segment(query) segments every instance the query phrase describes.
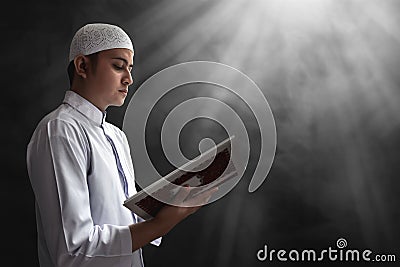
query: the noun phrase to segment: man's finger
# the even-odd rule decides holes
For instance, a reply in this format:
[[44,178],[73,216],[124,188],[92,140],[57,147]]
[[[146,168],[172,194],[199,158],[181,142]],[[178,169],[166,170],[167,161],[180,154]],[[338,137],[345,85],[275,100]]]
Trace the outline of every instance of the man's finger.
[[187,206],[201,206],[207,204],[207,203],[211,197],[218,189],[218,187],[216,187],[201,193],[195,197],[190,199],[186,201],[184,201],[184,205]]
[[184,186],[180,188],[178,192],[175,196],[173,202],[174,205],[181,206],[183,202],[190,192],[191,190],[192,189],[188,186]]

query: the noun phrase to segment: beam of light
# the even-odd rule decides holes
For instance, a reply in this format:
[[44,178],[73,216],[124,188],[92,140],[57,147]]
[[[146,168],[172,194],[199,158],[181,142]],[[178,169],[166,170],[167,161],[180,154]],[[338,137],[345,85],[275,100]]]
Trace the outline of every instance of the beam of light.
[[[287,93],[291,103],[299,113],[295,115],[302,123],[308,124],[319,123],[317,131],[324,132],[323,126],[338,135],[339,146],[344,148],[344,156],[343,167],[348,169],[346,176],[353,196],[338,191],[338,196],[353,199],[353,207],[357,212],[364,236],[369,244],[378,239],[373,229],[386,229],[385,237],[390,239],[390,232],[394,230],[390,225],[390,220],[384,204],[384,188],[380,188],[377,175],[381,166],[366,154],[376,154],[370,144],[371,133],[362,132],[362,123],[368,115],[372,119],[364,131],[372,131],[378,135],[380,130],[390,131],[399,126],[399,94],[395,92],[392,82],[385,74],[385,64],[391,61],[386,54],[393,56],[399,32],[394,26],[396,17],[387,5],[380,6],[373,2],[353,2],[350,10],[344,2],[338,4],[331,1],[269,1],[259,2],[258,8],[253,10],[252,19],[262,21],[260,9],[273,9],[277,14],[275,24],[268,30],[281,32],[281,49],[279,54],[285,72]],[[291,123],[288,127],[292,128],[292,132],[308,135],[303,126]],[[324,146],[326,136],[320,135],[307,146]],[[335,127],[324,123],[324,117],[320,113],[331,113],[335,121]],[[391,45],[389,52],[377,51],[373,49],[374,44]],[[393,37],[394,43],[380,39]],[[359,132],[359,138],[355,140],[350,136]],[[258,60],[254,59],[251,64],[258,66]],[[260,52],[257,57],[267,59]],[[387,118],[394,123],[388,124]],[[375,31],[371,32],[371,27],[375,27]],[[264,46],[267,51],[269,43]],[[380,32],[381,27],[386,33]],[[253,36],[249,34],[242,38]],[[364,155],[361,160],[359,154]],[[375,170],[369,172],[365,169]]]
[[[169,59],[164,57],[174,57],[177,62],[180,60],[194,60],[198,50],[204,48],[208,43],[213,42],[213,37],[221,33],[220,29],[217,25],[221,26],[228,22],[231,13],[240,12],[240,5],[234,2],[228,6],[225,1],[213,3],[210,5],[206,5],[201,1],[196,2],[195,6],[192,5],[186,6],[184,1],[176,1],[170,6],[153,8],[148,17],[152,16],[152,12],[156,11],[161,14],[167,13],[162,18],[168,17],[167,23],[160,18],[156,19],[152,19],[144,29],[158,29],[139,41],[147,44],[151,44],[155,42],[160,42],[156,50],[152,51],[145,60],[146,65],[141,67],[150,68],[154,69],[154,65],[158,65],[161,59],[165,61]],[[202,10],[201,7],[208,12],[196,13],[189,17],[183,16],[190,10]],[[130,23],[135,27],[135,21],[139,21],[137,18]]]
[[[132,29],[141,21],[145,21],[146,29],[158,29],[153,32],[137,31],[137,42],[153,47],[141,64],[143,76],[152,74],[160,68],[191,60],[214,60],[237,68],[252,78],[265,93],[277,118],[279,153],[275,163],[290,182],[282,185],[281,194],[289,191],[328,221],[323,225],[315,225],[317,229],[345,231],[347,223],[361,229],[362,238],[371,246],[376,240],[394,242],[391,233],[395,231],[395,217],[389,213],[394,204],[387,205],[392,191],[385,184],[395,181],[396,174],[390,172],[387,178],[378,177],[389,167],[385,161],[373,157],[394,157],[399,154],[386,155],[381,145],[397,140],[384,141],[389,137],[394,139],[400,128],[400,81],[397,76],[400,63],[400,21],[399,16],[400,6],[394,1],[350,0],[346,1],[322,0],[186,1],[163,1],[149,9],[143,16],[132,20]],[[224,216],[224,227],[217,238],[226,241],[220,244],[219,266],[229,266],[229,256],[235,249],[235,240],[244,238],[239,229],[244,222],[243,214],[247,214],[243,199],[248,196],[243,189],[243,195],[232,196],[232,202],[227,204],[224,211],[209,210],[215,216]],[[266,225],[258,220],[273,222],[268,216],[282,217],[285,211],[278,211],[282,213],[258,215],[253,224],[263,226],[262,231],[272,233],[271,227],[285,227],[271,224]],[[265,196],[265,201],[252,202],[252,210],[271,210],[271,196]],[[290,240],[291,233],[281,233],[281,238]],[[349,218],[337,218],[343,214],[350,214]],[[255,234],[249,238],[258,238]]]

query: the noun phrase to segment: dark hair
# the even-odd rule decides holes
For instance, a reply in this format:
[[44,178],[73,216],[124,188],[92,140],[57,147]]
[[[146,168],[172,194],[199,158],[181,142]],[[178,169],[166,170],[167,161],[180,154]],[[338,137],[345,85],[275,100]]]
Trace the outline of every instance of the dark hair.
[[[75,67],[73,59],[69,64],[67,68],[68,75],[70,84],[70,86],[72,86],[73,80],[75,76]],[[90,60],[94,70],[96,69],[97,63],[98,53],[100,52],[98,52],[88,55],[87,56]]]

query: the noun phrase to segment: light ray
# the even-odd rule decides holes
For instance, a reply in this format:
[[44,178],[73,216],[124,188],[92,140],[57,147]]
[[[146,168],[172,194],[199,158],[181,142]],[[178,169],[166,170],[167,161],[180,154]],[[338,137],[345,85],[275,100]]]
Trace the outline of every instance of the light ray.
[[[384,160],[374,160],[374,155],[385,156],[385,137],[396,138],[395,133],[400,129],[400,81],[397,76],[400,63],[399,5],[392,1],[387,2],[366,0],[339,1],[329,0],[280,0],[230,1],[225,0],[195,3],[197,13],[182,1],[167,1],[153,7],[137,20],[142,21],[155,11],[154,19],[147,21],[143,29],[160,27],[153,33],[146,34],[139,29],[138,35],[143,36],[147,46],[159,42],[157,49],[147,53],[142,73],[153,72],[168,62],[172,64],[192,60],[213,60],[238,68],[254,80],[267,96],[277,119],[279,152],[275,166],[288,176],[277,194],[290,190],[294,199],[300,199],[312,210],[293,211],[294,216],[317,211],[327,221],[312,226],[323,231],[346,230],[349,224],[354,225],[352,231],[360,231],[361,239],[369,244],[379,241],[393,243],[397,240],[389,235],[395,230],[394,215],[389,211],[395,205],[385,206],[389,198],[387,184],[378,176],[390,168]],[[227,225],[217,238],[228,241],[227,234],[234,238],[240,238],[239,230],[242,210],[241,199],[247,192],[243,191],[243,195],[235,196],[225,212],[217,212],[214,216],[225,216]],[[285,234],[285,224],[274,225],[281,214],[275,214],[274,218],[267,220],[268,224],[258,221],[253,224],[263,226],[262,233],[270,233],[278,227]],[[224,244],[219,247],[220,253],[234,254],[234,244]],[[220,266],[229,266],[228,256],[219,256]],[[260,214],[256,220],[264,220],[272,214]],[[287,236],[279,238],[290,240],[293,233],[287,231]],[[393,173],[386,180],[394,181],[397,174]],[[269,204],[257,203],[261,210]],[[348,218],[337,218],[344,214],[350,214]],[[265,196],[268,202],[274,196]]]

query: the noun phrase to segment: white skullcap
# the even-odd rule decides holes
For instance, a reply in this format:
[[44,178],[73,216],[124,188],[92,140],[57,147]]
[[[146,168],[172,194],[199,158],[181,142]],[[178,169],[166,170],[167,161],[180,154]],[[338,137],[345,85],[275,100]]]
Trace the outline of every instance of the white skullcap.
[[69,61],[73,61],[76,56],[81,55],[88,55],[105,50],[117,48],[125,48],[134,51],[132,43],[129,37],[126,32],[119,27],[114,25],[98,23],[88,24],[80,28],[75,34],[71,42],[70,49],[69,57]]

